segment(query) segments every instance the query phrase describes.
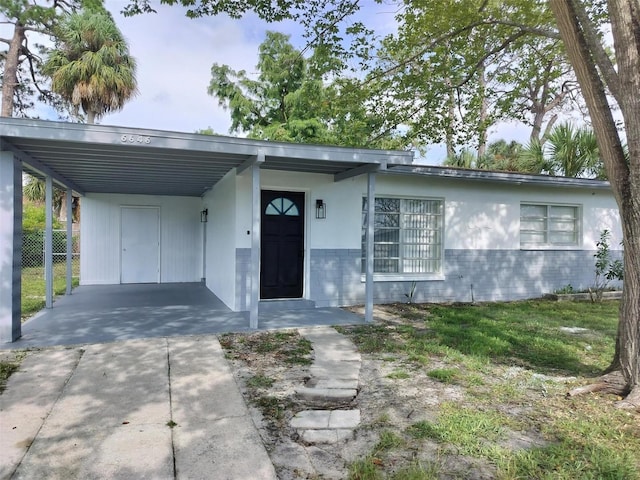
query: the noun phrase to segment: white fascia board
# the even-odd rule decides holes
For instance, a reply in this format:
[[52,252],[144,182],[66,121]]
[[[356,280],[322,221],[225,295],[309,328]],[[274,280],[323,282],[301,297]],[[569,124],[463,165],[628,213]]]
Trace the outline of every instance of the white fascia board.
[[500,183],[508,183],[514,185],[527,185],[558,186],[570,188],[586,188],[611,190],[610,182],[602,180],[554,176],[538,174],[528,174],[513,172],[500,172],[462,169],[434,166],[402,166],[394,167],[381,172],[386,174],[448,178],[466,181],[478,181]]
[[83,124],[26,119],[5,118],[0,118],[3,136],[8,138],[16,137],[67,142],[90,143],[97,145],[116,145],[143,148],[147,146],[156,148],[199,151],[245,156],[244,160],[249,156],[253,157],[258,155],[258,151],[262,150],[266,158],[273,157],[338,162],[363,163],[392,163],[402,165],[410,165],[413,161],[414,153],[410,151],[375,150],[319,145],[297,144],[212,135],[195,134],[113,126]]
[[201,151],[222,153],[248,156],[256,154],[256,149],[244,142],[236,141],[241,139],[143,129],[127,127],[96,125],[21,119],[7,119],[1,118],[0,123],[5,138],[17,137],[25,139],[50,140],[54,142],[66,142],[99,145],[115,145],[136,148],[150,147],[164,149]]

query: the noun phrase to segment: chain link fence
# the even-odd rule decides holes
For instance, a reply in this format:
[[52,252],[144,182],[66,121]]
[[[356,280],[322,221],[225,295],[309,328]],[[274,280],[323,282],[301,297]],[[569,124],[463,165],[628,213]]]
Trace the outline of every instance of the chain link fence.
[[[28,229],[23,231],[22,258],[22,305],[23,315],[30,315],[44,306],[45,296],[45,272],[44,229]],[[53,284],[54,294],[64,293],[66,289],[66,258],[67,236],[66,230],[52,230],[53,246]],[[72,274],[74,287],[79,283],[80,259],[80,233],[75,230],[72,234]]]

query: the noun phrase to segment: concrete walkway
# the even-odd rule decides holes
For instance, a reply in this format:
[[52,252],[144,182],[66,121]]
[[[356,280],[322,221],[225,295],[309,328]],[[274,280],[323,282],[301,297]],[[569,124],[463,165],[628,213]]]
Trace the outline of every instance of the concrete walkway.
[[310,377],[304,386],[300,386],[296,391],[299,397],[314,409],[300,411],[291,419],[291,425],[305,442],[310,444],[325,443],[335,443],[352,438],[354,429],[360,424],[360,410],[350,408],[358,393],[359,377],[361,365],[361,356],[352,341],[331,327],[300,328],[299,333],[311,342],[314,353],[314,361],[310,369]]
[[0,397],[0,479],[94,479],[98,478],[151,479],[276,479],[275,472],[235,382],[218,341],[214,336],[157,338],[30,352],[18,371],[9,380],[6,390]]

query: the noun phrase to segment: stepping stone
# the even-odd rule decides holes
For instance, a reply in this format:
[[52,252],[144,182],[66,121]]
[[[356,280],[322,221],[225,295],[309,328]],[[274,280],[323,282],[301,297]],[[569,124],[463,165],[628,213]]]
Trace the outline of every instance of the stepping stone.
[[341,404],[350,402],[357,396],[357,389],[342,389],[316,388],[300,387],[296,389],[296,394],[301,398],[307,401],[317,403],[336,403]]
[[326,430],[303,430],[300,434],[301,439],[306,443],[313,444],[331,444],[340,442],[340,441],[352,439],[354,435],[353,430],[340,430],[328,429]]
[[330,410],[306,410],[298,413],[291,419],[290,423],[293,428],[300,429],[325,429],[329,427],[329,420],[331,412]]
[[360,409],[354,409],[352,410],[307,410],[299,412],[292,418],[290,423],[293,428],[300,429],[315,429],[319,430],[326,429],[352,429],[357,427],[360,423]]
[[353,431],[360,423],[360,411],[356,409],[354,410],[308,410],[302,411],[295,415],[290,422],[291,426],[297,430],[302,440],[306,443],[312,444],[325,443],[335,443],[353,438]]
[[331,411],[329,419],[329,428],[342,429],[356,428],[360,423],[360,409],[355,409],[353,410],[335,410]]
[[304,385],[308,388],[327,389],[357,389],[358,385],[358,379],[342,379],[322,378],[320,379],[312,378]]

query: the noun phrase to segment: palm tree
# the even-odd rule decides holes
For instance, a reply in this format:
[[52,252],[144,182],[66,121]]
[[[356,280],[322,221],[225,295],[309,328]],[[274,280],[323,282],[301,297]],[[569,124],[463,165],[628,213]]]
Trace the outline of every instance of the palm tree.
[[460,153],[449,156],[444,160],[443,165],[458,168],[464,168],[468,169],[475,168],[476,164],[476,157],[478,156],[471,151],[467,149],[463,149]]
[[568,177],[593,177],[603,179],[605,176],[594,132],[586,128],[576,128],[566,123],[555,127],[544,146],[537,142],[533,142],[527,146],[521,154],[521,161],[541,165],[541,170],[553,175],[558,175]]
[[58,44],[56,49],[49,55],[43,67],[43,72],[52,78],[52,90],[73,104],[76,109],[82,108],[87,117],[87,122],[92,123],[108,112],[120,110],[128,100],[137,94],[136,67],[135,59],[130,56],[128,45],[110,14],[105,10],[94,9],[71,14],[59,27]]
[[550,160],[554,166],[554,173],[568,177],[579,177],[592,174],[599,161],[599,155],[597,143],[593,131],[584,128],[576,129],[571,125],[565,123],[555,128],[548,139]]
[[518,163],[522,165],[523,171],[540,174],[551,174],[553,171],[553,162],[545,157],[545,147],[539,140],[533,139],[530,143],[523,147],[518,156]]
[[[29,174],[23,175],[23,197],[28,201],[35,204],[42,205],[45,201],[46,191],[45,182]],[[52,201],[53,213],[56,220],[61,220],[61,216],[66,204],[66,191],[58,188],[54,186],[52,194]],[[79,197],[72,196],[72,211],[70,215],[74,222],[79,222]],[[69,219],[69,212],[66,212],[67,215]]]

